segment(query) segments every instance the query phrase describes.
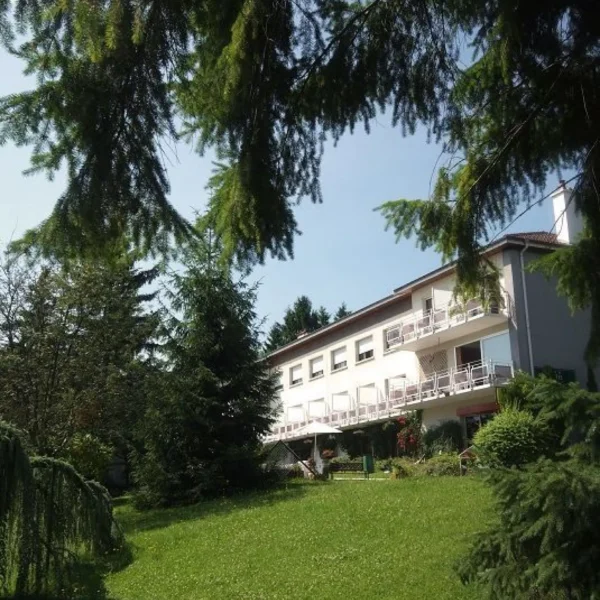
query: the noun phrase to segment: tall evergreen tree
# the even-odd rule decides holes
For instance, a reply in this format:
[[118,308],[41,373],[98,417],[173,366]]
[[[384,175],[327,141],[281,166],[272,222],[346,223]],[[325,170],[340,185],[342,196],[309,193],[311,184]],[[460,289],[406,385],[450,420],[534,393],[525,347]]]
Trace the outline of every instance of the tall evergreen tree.
[[[489,525],[476,539],[468,554],[459,564],[459,571],[464,582],[478,582],[482,597],[497,600],[508,598],[595,598],[600,592],[600,577],[593,558],[600,555],[600,395],[582,390],[575,384],[566,385],[544,378],[535,378],[522,374],[503,391],[501,401],[503,406],[518,407],[530,411],[541,424],[556,434],[555,454],[515,469],[492,468],[487,476],[499,512],[498,519]],[[533,440],[521,438],[520,443],[536,444]]]
[[[70,263],[67,267],[43,261],[39,266],[21,265],[8,256],[3,272],[8,274],[0,284],[0,329],[6,333],[0,345],[0,415],[29,433],[31,443],[37,452],[50,456],[71,458],[74,443],[79,451],[89,438],[127,455],[132,441],[131,429],[141,412],[143,383],[158,323],[157,315],[146,309],[154,295],[143,288],[156,277],[156,270],[138,270],[130,256],[113,261],[89,261]],[[23,279],[24,269],[29,269],[27,280]],[[14,309],[7,310],[11,297]]]
[[[566,168],[576,173],[573,201],[585,220],[585,235],[575,246],[558,251],[545,263],[575,307],[592,304],[594,319],[590,357],[600,350],[600,223],[599,181],[600,163],[600,61],[596,3],[589,0],[556,0],[553,4],[459,0],[413,2],[405,0],[219,0],[168,2],[133,0],[0,2],[0,36],[37,78],[37,88],[0,99],[0,140],[33,145],[32,170],[53,173],[66,162],[69,182],[52,215],[33,236],[46,247],[101,248],[106,240],[126,232],[147,247],[163,244],[170,233],[183,237],[191,230],[167,201],[169,186],[160,155],[160,138],[175,135],[173,117],[177,110],[184,120],[183,133],[198,142],[198,150],[214,147],[221,163],[212,181],[211,217],[227,253],[246,261],[262,260],[268,252],[281,258],[292,254],[296,226],[292,200],[304,196],[320,202],[319,171],[324,139],[336,139],[362,122],[367,130],[380,109],[388,109],[394,125],[411,134],[421,122],[452,157],[440,170],[431,198],[390,203],[383,210],[398,235],[417,234],[420,246],[438,248],[446,258],[457,257],[459,277],[473,283],[480,273],[479,244],[516,216],[522,204],[534,204],[544,191],[549,173]],[[466,68],[459,58],[471,50],[474,59]]]
[[287,308],[282,321],[274,323],[269,332],[266,345],[266,350],[271,351],[288,343],[297,339],[300,334],[312,332],[330,323],[331,317],[327,310],[322,306],[317,309],[314,308],[312,302],[308,297],[303,295],[297,298],[293,305]]
[[338,309],[335,314],[334,320],[336,321],[346,317],[346,316],[350,316],[351,312],[347,307],[347,306],[345,302],[343,302]]
[[262,436],[270,430],[276,398],[274,381],[265,362],[260,359],[260,342],[254,305],[257,291],[243,282],[234,280],[234,274],[221,264],[218,246],[207,236],[198,242],[186,245],[181,255],[184,272],[172,275],[167,296],[171,312],[166,319],[166,340],[162,349],[168,369],[162,388],[157,391],[141,432],[145,449],[140,459],[138,477],[141,490],[140,500],[153,505],[196,501],[207,496],[256,485],[265,478],[259,469],[257,455]]

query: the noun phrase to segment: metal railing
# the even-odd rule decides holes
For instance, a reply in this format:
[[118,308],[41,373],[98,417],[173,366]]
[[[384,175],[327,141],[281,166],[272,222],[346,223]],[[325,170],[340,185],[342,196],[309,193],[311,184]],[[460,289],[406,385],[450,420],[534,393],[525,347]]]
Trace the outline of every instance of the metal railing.
[[471,391],[505,384],[514,376],[513,363],[503,363],[490,360],[469,363],[452,369],[427,375],[417,380],[391,379],[387,397],[379,398],[375,402],[366,404],[356,404],[345,410],[328,410],[327,414],[319,417],[305,417],[300,420],[276,425],[272,433],[265,438],[266,442],[298,437],[298,431],[315,420],[336,427],[344,427],[397,416],[413,405],[448,396],[454,396]]
[[448,304],[424,311],[416,312],[386,330],[386,345],[388,349],[403,345],[441,330],[456,326],[486,315],[497,315],[501,314],[510,316],[512,304],[509,296],[505,293],[502,304],[492,303],[487,307],[480,300],[472,300],[466,303],[463,309],[456,305]]
[[491,385],[495,386],[502,385],[510,380],[514,375],[513,365],[509,363],[502,363],[490,360],[474,362],[456,367],[445,371],[433,373],[418,380],[405,380],[390,384],[388,400],[391,407],[402,407],[414,402],[420,402],[436,397],[453,395]]

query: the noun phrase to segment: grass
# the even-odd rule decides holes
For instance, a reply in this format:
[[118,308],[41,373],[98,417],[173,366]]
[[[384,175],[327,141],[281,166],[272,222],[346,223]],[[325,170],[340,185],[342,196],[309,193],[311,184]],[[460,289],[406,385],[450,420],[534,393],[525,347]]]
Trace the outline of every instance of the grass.
[[482,528],[489,517],[489,495],[479,479],[442,477],[383,482],[342,481],[329,483],[293,483],[280,490],[182,508],[139,513],[127,505],[118,508],[118,515],[132,545],[133,561],[123,569],[108,575],[103,583],[111,600],[222,599],[232,600],[345,599],[477,599],[477,589],[463,587],[453,571],[453,565],[467,546],[473,533]]

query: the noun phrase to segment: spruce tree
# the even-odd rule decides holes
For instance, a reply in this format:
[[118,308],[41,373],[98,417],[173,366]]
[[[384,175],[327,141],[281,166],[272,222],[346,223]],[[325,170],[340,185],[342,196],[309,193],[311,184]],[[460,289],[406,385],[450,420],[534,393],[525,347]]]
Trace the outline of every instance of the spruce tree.
[[235,278],[234,273],[220,261],[219,249],[209,235],[196,242],[185,246],[181,253],[182,272],[172,274],[168,286],[167,298],[169,309],[165,321],[165,340],[162,349],[167,371],[156,393],[141,430],[144,450],[139,458],[138,481],[140,489],[139,499],[142,504],[159,505],[195,501],[220,493],[261,485],[265,481],[257,460],[263,437],[270,430],[276,398],[274,381],[265,362],[260,359],[260,346],[255,309],[256,289]]
[[575,384],[566,385],[544,378],[535,379],[523,374],[506,388],[500,401],[507,406],[529,409],[541,427],[554,432],[556,441],[553,454],[517,468],[492,468],[487,475],[498,513],[497,518],[478,535],[468,554],[458,564],[459,573],[465,583],[478,582],[482,596],[494,600],[544,598],[584,599],[597,597],[600,592],[600,577],[596,566],[600,551],[600,395],[581,389]]
[[334,320],[336,321],[346,317],[347,316],[351,314],[351,312],[347,307],[346,303],[344,302],[343,302],[338,309],[335,314]]
[[328,311],[322,306],[317,309],[314,308],[312,301],[304,295],[297,298],[293,305],[286,309],[282,322],[275,322],[269,332],[266,344],[267,351],[272,351],[280,347],[297,339],[299,335],[312,332],[330,323],[331,317]]
[[[281,258],[293,255],[293,239],[298,230],[292,204],[299,196],[322,201],[318,178],[325,139],[335,140],[362,124],[367,130],[382,109],[403,134],[413,133],[421,123],[450,157],[440,169],[430,198],[393,201],[383,207],[385,217],[399,236],[417,235],[419,246],[437,248],[445,259],[457,258],[459,277],[473,285],[480,273],[479,246],[543,196],[549,176],[560,170],[573,171],[574,203],[585,219],[585,233],[578,243],[555,253],[544,263],[574,307],[593,306],[591,358],[600,350],[600,281],[596,275],[600,253],[600,204],[598,200],[600,161],[600,66],[596,3],[588,0],[560,0],[551,4],[460,0],[414,2],[405,0],[220,0],[165,2],[140,0],[60,1],[0,3],[0,37],[38,80],[34,89],[0,99],[0,141],[32,145],[32,169],[53,175],[61,165],[67,165],[68,183],[51,216],[29,237],[44,247],[81,252],[102,250],[108,240],[126,233],[144,248],[164,248],[172,234],[182,240],[192,231],[168,202],[169,183],[161,158],[161,141],[180,134],[201,151],[213,148],[220,161],[211,183],[210,217],[227,253],[249,264],[271,255]],[[182,130],[175,132],[174,114],[181,116]]]

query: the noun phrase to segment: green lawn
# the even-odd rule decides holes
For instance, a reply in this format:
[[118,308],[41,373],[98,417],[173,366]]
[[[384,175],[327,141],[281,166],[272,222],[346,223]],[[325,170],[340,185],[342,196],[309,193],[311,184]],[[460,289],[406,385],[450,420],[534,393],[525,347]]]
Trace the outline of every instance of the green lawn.
[[127,505],[118,508],[118,514],[133,548],[133,561],[123,569],[106,576],[104,583],[110,600],[291,599],[458,599],[477,599],[477,590],[462,587],[453,571],[453,564],[467,545],[471,535],[489,519],[489,497],[481,482],[472,478],[423,478],[398,481],[345,481],[329,483],[295,483],[282,490],[185,508],[138,513]]

